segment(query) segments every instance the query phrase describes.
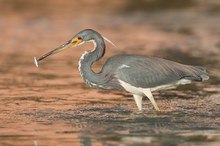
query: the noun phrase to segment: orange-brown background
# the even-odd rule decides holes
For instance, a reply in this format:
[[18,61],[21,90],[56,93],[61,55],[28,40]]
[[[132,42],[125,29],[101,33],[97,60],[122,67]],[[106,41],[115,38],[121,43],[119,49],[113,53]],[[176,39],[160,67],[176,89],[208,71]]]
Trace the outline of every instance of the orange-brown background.
[[[220,2],[216,0],[205,1],[195,0],[115,0],[111,1],[101,0],[83,0],[79,1],[71,0],[0,0],[0,145],[46,145],[79,145],[130,144],[157,145],[172,144],[187,145],[199,142],[209,145],[219,145],[219,135],[220,73],[220,25]],[[119,47],[115,48],[108,44],[106,57],[95,65],[94,69],[98,71],[106,58],[114,54],[123,53],[158,56],[187,64],[200,65],[207,67],[211,77],[208,82],[195,84],[172,90],[158,93],[154,93],[158,103],[163,111],[160,115],[155,113],[148,100],[144,99],[144,112],[141,114],[136,111],[135,103],[129,94],[116,91],[106,91],[88,88],[83,82],[77,69],[78,59],[83,52],[92,48],[92,44],[88,44],[67,50],[44,61],[40,64],[40,68],[34,67],[33,56],[39,56],[64,43],[76,33],[85,28],[93,28],[108,38]]]

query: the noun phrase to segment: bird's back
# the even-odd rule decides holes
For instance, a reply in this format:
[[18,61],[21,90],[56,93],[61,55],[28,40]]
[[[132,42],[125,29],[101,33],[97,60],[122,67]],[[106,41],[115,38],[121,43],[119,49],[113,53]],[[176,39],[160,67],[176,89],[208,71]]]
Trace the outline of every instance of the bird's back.
[[182,79],[184,79],[192,81],[201,81],[206,80],[209,78],[205,68],[197,66],[185,65],[175,62],[155,57],[151,57],[132,55],[117,55],[108,59],[105,64],[102,71],[111,71],[111,74],[114,74],[114,78],[125,82],[130,84],[131,85],[136,87],[147,88],[153,88],[159,86],[168,84],[173,83]]

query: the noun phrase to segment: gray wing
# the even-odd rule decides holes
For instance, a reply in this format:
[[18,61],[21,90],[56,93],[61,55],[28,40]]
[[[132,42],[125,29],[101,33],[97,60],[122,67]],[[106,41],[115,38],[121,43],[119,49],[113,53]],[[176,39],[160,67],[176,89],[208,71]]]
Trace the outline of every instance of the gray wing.
[[122,65],[119,66],[116,71],[116,75],[118,79],[126,82],[136,87],[149,88],[167,84],[175,82],[181,79],[186,79],[196,81],[201,81],[209,79],[205,69],[205,68],[201,67],[185,65],[167,60],[159,58],[151,57],[139,57],[131,56],[127,58],[126,58]]

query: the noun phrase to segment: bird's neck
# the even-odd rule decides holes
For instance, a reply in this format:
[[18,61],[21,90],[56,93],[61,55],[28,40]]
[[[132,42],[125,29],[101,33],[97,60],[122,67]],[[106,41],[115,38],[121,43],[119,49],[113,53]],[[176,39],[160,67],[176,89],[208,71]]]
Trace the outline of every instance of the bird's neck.
[[105,52],[105,47],[104,40],[93,40],[94,48],[93,50],[89,52],[85,52],[81,57],[79,61],[79,68],[80,74],[85,82],[89,85],[89,86],[94,87],[102,88],[102,79],[100,75],[100,73],[95,73],[92,69],[92,64],[97,61],[104,56]]

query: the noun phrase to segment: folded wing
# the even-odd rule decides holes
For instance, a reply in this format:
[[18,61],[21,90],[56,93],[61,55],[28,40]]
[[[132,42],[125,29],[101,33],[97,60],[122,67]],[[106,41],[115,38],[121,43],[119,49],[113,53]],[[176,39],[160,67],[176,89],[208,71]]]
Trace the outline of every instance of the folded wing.
[[130,59],[132,60],[126,62],[122,65],[118,67],[117,72],[116,71],[117,78],[130,84],[136,87],[149,88],[172,83],[182,79],[185,79],[193,81],[201,81],[208,80],[208,75],[205,68],[197,66],[193,66],[185,65],[171,61],[159,58],[151,57],[138,57],[134,59]]

